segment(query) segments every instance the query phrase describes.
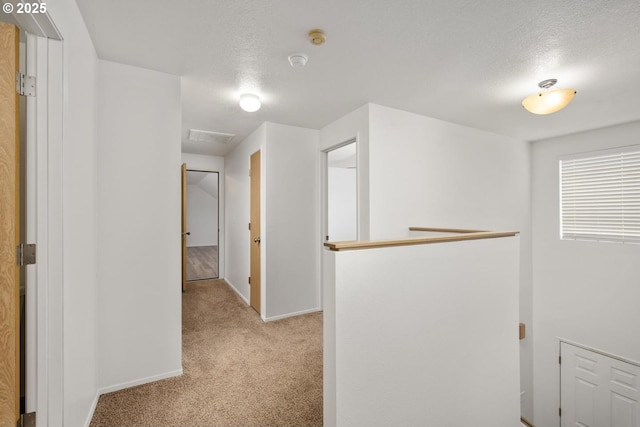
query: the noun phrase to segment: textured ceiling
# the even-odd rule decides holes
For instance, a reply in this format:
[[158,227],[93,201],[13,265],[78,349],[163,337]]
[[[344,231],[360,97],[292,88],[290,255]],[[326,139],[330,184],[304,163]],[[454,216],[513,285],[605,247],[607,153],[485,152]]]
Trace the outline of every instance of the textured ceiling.
[[[233,0],[77,0],[100,58],[182,76],[183,151],[222,156],[265,120],[318,129],[366,103],[371,102],[526,140],[536,140],[640,119],[640,1],[636,0],[525,0],[494,0],[487,2],[464,0],[324,0]],[[578,91],[573,103],[563,111],[549,116],[534,116],[521,108],[521,99],[537,90],[537,82],[549,78],[558,78],[558,87],[572,87]],[[232,144],[200,145],[186,142],[188,128],[237,134]],[[257,113],[246,113],[238,107],[239,94],[247,90],[261,95],[263,106]],[[328,35],[324,46],[311,46],[306,37],[308,30],[321,27]],[[306,68],[292,69],[286,57],[293,52],[304,52],[310,57]]]

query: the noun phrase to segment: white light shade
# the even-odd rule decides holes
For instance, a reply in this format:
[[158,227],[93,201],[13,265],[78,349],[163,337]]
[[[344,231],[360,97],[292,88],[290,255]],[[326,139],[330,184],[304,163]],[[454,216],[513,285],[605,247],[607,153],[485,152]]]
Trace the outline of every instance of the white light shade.
[[251,94],[243,94],[240,98],[240,107],[245,111],[250,112],[254,112],[260,109],[261,105],[260,99],[257,95]]
[[566,107],[573,99],[576,93],[575,89],[559,89],[536,93],[525,98],[522,102],[523,107],[527,110],[532,113],[541,115],[554,113]]

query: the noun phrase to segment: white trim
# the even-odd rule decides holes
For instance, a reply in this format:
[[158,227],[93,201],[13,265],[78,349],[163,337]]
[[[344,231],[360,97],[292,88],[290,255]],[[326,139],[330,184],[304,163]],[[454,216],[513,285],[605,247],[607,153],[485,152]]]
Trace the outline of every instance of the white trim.
[[145,384],[182,375],[184,370],[181,368],[178,370],[172,371],[148,377],[130,381],[105,387],[98,389],[98,395],[101,395]]
[[162,380],[182,375],[184,370],[181,367],[181,369],[174,371],[149,377],[127,382],[98,389],[95,395],[88,414],[83,425],[85,427],[89,427],[96,409],[101,395],[121,390],[132,387]]
[[27,33],[27,73],[37,77],[38,85],[36,96],[26,99],[27,125],[27,203],[28,243],[37,243],[37,264],[26,269],[29,291],[27,329],[27,411],[36,411],[38,415],[38,425],[63,426],[63,371],[62,298],[62,158],[63,53],[61,42]]
[[320,312],[322,311],[320,307],[316,307],[314,308],[300,311],[271,317],[264,318],[262,319],[266,322],[270,322],[292,317],[308,314],[313,313]]
[[589,351],[623,362],[636,366],[640,367],[640,361],[630,359],[617,355],[608,352],[597,348],[578,343],[577,342],[562,338],[558,338],[559,340],[559,346],[558,353],[561,357],[561,344],[563,343]]
[[47,71],[47,88],[46,101],[38,104],[38,225],[38,303],[38,410],[41,414],[43,409],[47,417],[39,416],[42,424],[51,427],[63,425],[64,392],[63,325],[63,189],[62,181],[63,167],[63,110],[65,101],[64,97],[63,64],[63,42],[55,40],[43,39],[39,46],[38,57],[41,64]]
[[84,424],[83,423],[84,427],[89,427],[96,409],[97,407],[98,402],[101,395],[98,391],[96,391],[93,402],[92,403],[88,414]]
[[[23,243],[34,243],[38,241],[37,216],[38,212],[37,193],[37,164],[38,120],[37,111],[38,103],[41,99],[33,97],[26,97],[26,107],[25,111],[26,123],[26,140],[25,157],[23,161],[25,177],[25,187],[26,207],[22,217],[25,218],[26,232]],[[25,308],[26,312],[25,327],[26,352],[25,357],[26,379],[25,383],[26,412],[36,411],[37,399],[37,339],[38,335],[37,318],[37,299],[38,295],[37,282],[37,265],[27,265],[25,269]],[[27,75],[38,76],[38,46],[39,38],[26,32],[26,47],[25,70],[23,70]],[[44,91],[46,97],[46,81]]]
[[248,299],[236,288],[236,286],[231,283],[228,279],[224,278],[221,279],[240,297],[240,298],[246,305],[250,305],[250,303]]
[[[62,40],[60,33],[48,12],[42,13],[19,13],[17,8],[14,8],[13,12],[11,13],[12,17],[21,29],[34,35],[40,37],[49,38],[57,40]],[[15,7],[16,2],[2,1],[1,3],[12,3]],[[46,2],[42,1],[40,2],[44,4]]]

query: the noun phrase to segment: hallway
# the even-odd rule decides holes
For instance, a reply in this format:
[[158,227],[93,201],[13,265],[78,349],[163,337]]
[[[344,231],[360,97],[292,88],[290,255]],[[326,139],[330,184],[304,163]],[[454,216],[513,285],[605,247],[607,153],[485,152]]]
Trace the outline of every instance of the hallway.
[[254,311],[243,303],[223,280],[192,282],[183,296],[183,362],[184,372],[182,376],[119,391],[101,396],[90,427],[179,426],[322,426],[322,314],[316,313],[264,324]]

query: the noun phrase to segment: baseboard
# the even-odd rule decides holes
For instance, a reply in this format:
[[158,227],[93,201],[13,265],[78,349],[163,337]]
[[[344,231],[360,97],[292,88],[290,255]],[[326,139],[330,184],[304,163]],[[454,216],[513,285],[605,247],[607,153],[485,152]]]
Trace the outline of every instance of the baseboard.
[[100,395],[100,392],[98,391],[97,390],[93,401],[91,406],[86,420],[84,424],[84,427],[89,427],[96,409]]
[[98,395],[101,395],[136,386],[157,381],[178,376],[183,375],[183,370],[181,367],[179,370],[173,371],[152,376],[122,383],[101,388],[98,391]]
[[297,316],[323,311],[318,307],[315,308],[309,309],[301,311],[275,316],[269,317],[262,319],[266,322],[269,322]]
[[221,279],[242,299],[247,305],[250,305],[250,303],[248,299],[245,296],[241,294],[237,288],[229,281],[225,278]]
[[534,427],[534,425],[525,419],[526,418],[521,417],[521,423],[523,427]]

